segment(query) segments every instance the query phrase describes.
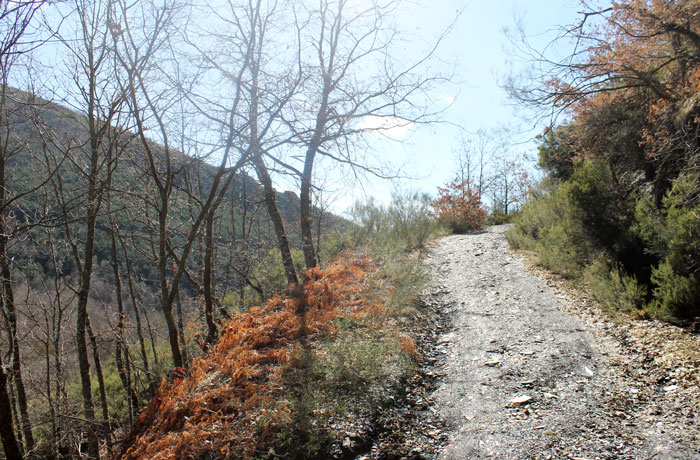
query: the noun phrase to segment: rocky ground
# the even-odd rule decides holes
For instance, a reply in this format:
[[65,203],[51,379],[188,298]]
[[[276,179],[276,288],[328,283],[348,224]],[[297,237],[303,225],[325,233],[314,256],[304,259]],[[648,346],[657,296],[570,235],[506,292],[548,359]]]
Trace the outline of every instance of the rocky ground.
[[425,260],[432,271],[434,283],[427,302],[441,307],[452,325],[436,337],[436,349],[443,352],[435,363],[440,377],[431,396],[431,413],[446,422],[447,432],[442,434],[446,442],[422,458],[457,459],[685,459],[700,458],[698,370],[700,363],[700,339],[675,327],[652,322],[616,323],[595,309],[585,295],[568,287],[565,282],[535,269],[509,250],[503,235],[507,227],[499,226],[479,234],[443,237]]
[[455,460],[460,459],[700,459],[700,335],[662,322],[612,318],[579,289],[511,252],[503,236],[509,227],[500,225],[478,234],[448,236],[439,240],[425,261],[433,279],[427,293],[414,331],[421,354],[416,375],[386,407],[379,408],[372,428],[362,436],[362,450],[346,450],[344,458],[371,459]]

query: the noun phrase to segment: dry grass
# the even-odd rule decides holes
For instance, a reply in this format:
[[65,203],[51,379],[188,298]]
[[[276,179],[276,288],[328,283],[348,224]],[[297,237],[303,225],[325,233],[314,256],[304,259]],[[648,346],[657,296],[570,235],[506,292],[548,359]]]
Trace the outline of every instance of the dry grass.
[[[184,378],[161,383],[157,396],[143,411],[131,435],[123,444],[122,453],[117,458],[134,459],[241,458],[263,458],[272,456],[302,415],[294,393],[298,388],[298,379],[292,379],[304,365],[305,352],[338,335],[338,326],[344,318],[370,328],[385,316],[385,294],[378,294],[373,276],[376,269],[367,257],[351,258],[347,255],[323,268],[309,271],[309,280],[304,286],[304,298],[308,304],[305,316],[299,314],[294,300],[276,296],[263,305],[233,318],[225,325],[219,341],[210,352],[194,361]],[[405,354],[415,355],[415,344],[407,337],[397,341]]]

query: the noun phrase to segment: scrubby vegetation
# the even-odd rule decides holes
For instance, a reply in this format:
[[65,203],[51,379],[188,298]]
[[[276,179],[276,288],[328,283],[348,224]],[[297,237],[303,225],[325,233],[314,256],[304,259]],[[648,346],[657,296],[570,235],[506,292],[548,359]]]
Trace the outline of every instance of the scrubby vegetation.
[[424,196],[398,194],[387,209],[368,204],[355,206],[356,215],[367,218],[353,254],[344,252],[326,266],[308,271],[304,285],[280,295],[275,294],[266,302],[234,317],[222,326],[221,339],[208,351],[171,380],[162,382],[156,395],[140,416],[131,435],[124,441],[120,458],[273,458],[282,453],[288,458],[322,458],[338,435],[329,425],[357,414],[370,414],[396,391],[412,372],[417,351],[414,343],[394,319],[414,314],[424,278],[417,264],[407,262],[416,249],[425,245],[432,232],[419,241],[415,239],[416,233],[426,232],[423,208],[428,201]]
[[468,179],[462,180],[456,178],[445,187],[438,189],[438,197],[433,203],[435,217],[440,223],[448,228],[452,233],[461,233],[482,228],[486,221],[487,215],[487,211],[482,202],[481,192],[479,188],[473,187],[471,183]]
[[388,253],[392,251],[419,250],[425,249],[427,242],[438,233],[438,227],[431,217],[431,200],[428,195],[415,192],[397,192],[393,193],[391,201],[388,206],[379,205],[372,199],[362,203],[356,203],[350,211],[351,218],[358,226],[354,233],[355,244],[368,244],[384,253]]
[[597,298],[614,310],[632,311],[667,319],[685,319],[700,316],[700,171],[698,134],[700,125],[700,45],[695,38],[700,31],[700,11],[696,2],[638,2],[624,1],[607,10],[589,12],[594,24],[586,24],[570,33],[587,46],[579,64],[563,63],[556,68],[569,71],[572,79],[551,80],[537,91],[515,92],[521,100],[558,107],[571,115],[570,121],[549,129],[540,138],[539,165],[548,175],[531,195],[508,238],[514,247],[534,251],[542,265],[570,277],[584,280]]

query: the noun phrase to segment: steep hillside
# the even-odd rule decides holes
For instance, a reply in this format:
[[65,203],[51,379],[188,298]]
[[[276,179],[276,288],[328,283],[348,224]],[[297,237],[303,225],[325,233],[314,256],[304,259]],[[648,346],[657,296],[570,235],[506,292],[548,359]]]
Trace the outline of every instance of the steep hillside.
[[[26,225],[32,229],[14,242],[9,250],[17,265],[34,277],[53,278],[59,270],[60,276],[70,277],[76,270],[69,256],[69,244],[65,236],[64,213],[70,213],[70,220],[75,221],[75,237],[80,240],[80,211],[85,202],[87,124],[85,118],[68,108],[43,100],[34,100],[32,105],[15,104],[12,111],[12,154],[7,164],[11,172],[8,182],[9,195],[19,197],[12,205],[13,222],[18,229]],[[104,204],[97,223],[95,255],[97,267],[112,262],[111,236],[112,218],[133,250],[130,254],[135,277],[148,285],[156,282],[154,245],[155,221],[157,206],[146,159],[134,134],[127,131],[116,133],[118,154],[108,188],[109,212]],[[235,268],[245,272],[250,270],[251,263],[264,257],[276,247],[276,240],[262,201],[262,187],[244,168],[233,180],[217,218],[216,244],[219,261],[217,272],[223,276],[232,272],[228,265],[239,263]],[[184,243],[187,225],[195,216],[199,205],[209,191],[216,168],[201,159],[194,159],[177,152],[170,161],[178,171],[170,205],[170,238],[174,249]],[[300,237],[297,229],[299,197],[291,192],[277,193],[277,203],[288,230],[292,247],[300,248]],[[345,219],[317,210],[316,215],[321,216],[320,245],[350,225]],[[196,274],[201,255],[194,255],[190,270]],[[246,281],[232,277],[230,289],[239,288]],[[13,94],[18,101],[29,99],[28,95],[18,92]],[[56,193],[63,195],[65,206],[57,204]],[[153,149],[163,156],[163,148],[154,143]],[[185,288],[192,289],[190,280],[185,282]],[[51,243],[46,233],[51,232]],[[50,242],[53,249],[46,250]],[[59,261],[60,267],[53,266]]]

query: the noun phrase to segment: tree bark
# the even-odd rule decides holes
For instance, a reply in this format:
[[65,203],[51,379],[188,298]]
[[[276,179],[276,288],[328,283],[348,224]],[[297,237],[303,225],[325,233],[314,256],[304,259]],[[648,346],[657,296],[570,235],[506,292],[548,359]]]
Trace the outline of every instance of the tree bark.
[[183,367],[186,367],[189,363],[188,355],[186,349],[186,339],[184,333],[184,313],[183,308],[182,301],[179,288],[176,288],[175,295],[175,302],[177,307],[178,323],[178,332],[180,341],[182,348],[182,353]]
[[[2,294],[3,306],[6,311],[11,335],[12,356],[11,359],[12,377],[17,394],[17,401],[19,408],[21,423],[21,428],[25,443],[25,451],[32,451],[34,448],[34,441],[31,422],[29,417],[26,393],[22,376],[20,346],[18,336],[15,302],[8,257],[7,258],[6,240],[4,236],[0,238],[0,270],[2,277]],[[1,217],[0,227],[5,235],[6,233],[6,228],[4,224],[4,219]]]
[[104,432],[105,439],[107,442],[108,449],[111,450],[112,446],[111,435],[112,437],[110,419],[103,372],[97,344],[97,339],[95,334],[91,325],[90,319],[88,314],[87,321],[87,329],[91,344],[93,355],[93,361],[95,366],[95,370],[98,380],[98,389],[99,389],[103,420]]
[[141,316],[138,304],[138,299],[133,279],[133,272],[129,256],[125,242],[119,232],[118,227],[115,227],[114,230],[121,247],[124,257],[127,273],[127,281],[136,323],[136,331],[139,342],[139,346],[145,374],[148,382],[149,393],[149,397],[153,397],[155,393],[155,387],[154,380],[149,367],[149,362],[146,349],[141,320]]
[[306,268],[310,269],[318,266],[317,257],[313,242],[313,220],[311,212],[311,181],[313,162],[315,151],[312,152],[310,147],[307,153],[307,161],[304,168],[301,184],[300,193],[300,222],[302,241],[302,247],[304,255]]
[[270,176],[260,154],[256,153],[253,158],[255,168],[259,179],[263,186],[265,205],[273,225],[281,255],[284,269],[288,284],[299,284],[298,276],[295,269],[287,236],[283,221],[276,204],[276,198],[275,193]]
[[[10,263],[8,255],[8,240],[11,234],[6,221],[7,192],[6,175],[6,167],[7,135],[2,141],[3,145],[0,151],[0,274],[2,278],[1,284],[3,305],[9,324],[12,355],[11,360],[12,376],[17,392],[17,401],[19,405],[21,420],[21,427],[25,442],[25,449],[31,452],[34,448],[34,442],[31,423],[29,418],[26,394],[21,371],[21,358],[16,315],[16,310]],[[3,113],[1,117],[3,125],[8,122],[7,115]],[[3,86],[1,97],[3,107],[5,103],[5,91]]]
[[8,384],[7,377],[2,362],[2,357],[0,352],[0,411],[3,415],[0,419],[0,438],[2,441],[5,455],[8,460],[21,460],[22,456],[19,445],[16,438],[12,424],[12,418],[10,415],[12,412],[10,399],[7,384]]
[[[91,383],[89,359],[87,347],[86,334],[89,320],[87,309],[93,271],[93,262],[98,201],[99,141],[96,128],[97,122],[94,116],[94,101],[90,101],[88,113],[88,120],[90,131],[90,167],[88,181],[86,218],[85,223],[86,233],[81,267],[80,260],[76,260],[80,268],[80,282],[78,294],[76,331],[76,341],[85,417],[89,424],[96,422]],[[93,426],[88,428],[87,435],[88,454],[91,458],[99,459],[99,441]]]
[[[313,220],[311,212],[311,188],[313,172],[313,167],[316,155],[320,147],[323,134],[326,129],[329,96],[332,90],[332,84],[329,69],[324,69],[322,98],[320,106],[316,116],[316,120],[313,135],[307,147],[305,155],[304,166],[301,179],[300,196],[300,224],[302,239],[302,248],[304,253],[306,269],[310,269],[316,267],[318,263],[316,253],[313,242]],[[334,53],[335,49],[331,51]]]
[[132,386],[129,372],[127,372],[128,360],[125,360],[127,349],[125,338],[125,325],[126,317],[124,309],[123,296],[117,249],[117,243],[115,234],[116,224],[110,210],[108,210],[110,214],[110,228],[112,265],[116,292],[118,312],[118,319],[116,331],[117,339],[115,354],[115,360],[118,373],[124,389],[130,402],[129,407],[129,422],[133,425],[133,416],[138,409],[138,399]]
[[208,328],[207,343],[211,344],[215,342],[218,332],[213,315],[213,302],[214,278],[213,274],[214,254],[214,240],[213,233],[214,209],[213,208],[206,220],[205,229],[205,253],[204,262],[203,285],[205,305],[205,320]]
[[[173,303],[169,300],[171,289],[168,282],[167,251],[167,226],[169,203],[169,192],[161,191],[161,202],[159,212],[159,244],[158,261],[161,289],[161,305],[168,330],[168,335],[173,361],[174,367],[183,367],[184,363],[180,347],[178,336],[178,330],[173,311]],[[177,289],[177,285],[173,288]]]

